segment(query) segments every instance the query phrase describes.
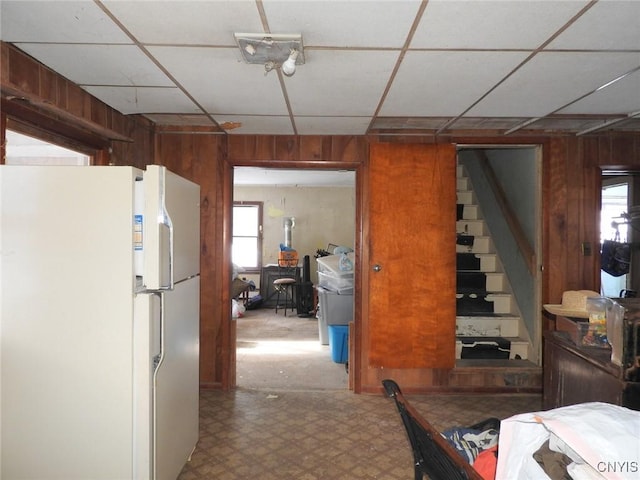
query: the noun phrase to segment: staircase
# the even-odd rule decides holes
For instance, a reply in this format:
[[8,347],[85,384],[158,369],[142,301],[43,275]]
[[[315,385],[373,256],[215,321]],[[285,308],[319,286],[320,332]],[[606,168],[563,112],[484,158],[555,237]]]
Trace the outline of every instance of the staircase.
[[531,345],[528,334],[521,318],[508,281],[480,210],[476,203],[471,184],[461,165],[457,166],[457,239],[456,352],[457,366],[473,366],[473,365],[518,367],[529,366],[536,367],[532,362],[523,362],[530,358]]

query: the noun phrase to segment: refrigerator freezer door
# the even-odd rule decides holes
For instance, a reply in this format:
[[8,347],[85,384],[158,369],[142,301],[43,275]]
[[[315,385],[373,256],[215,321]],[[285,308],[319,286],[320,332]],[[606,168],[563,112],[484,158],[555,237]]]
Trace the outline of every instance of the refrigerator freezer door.
[[199,273],[200,217],[200,190],[199,186],[169,171],[164,166],[150,165],[144,173],[144,183],[145,210],[144,219],[144,285],[147,290],[165,290],[173,288],[175,282]]
[[155,480],[175,480],[195,447],[199,434],[199,298],[200,284],[199,276],[176,283],[174,291],[162,292],[161,347],[161,355],[154,379],[154,393],[156,436],[155,453]]

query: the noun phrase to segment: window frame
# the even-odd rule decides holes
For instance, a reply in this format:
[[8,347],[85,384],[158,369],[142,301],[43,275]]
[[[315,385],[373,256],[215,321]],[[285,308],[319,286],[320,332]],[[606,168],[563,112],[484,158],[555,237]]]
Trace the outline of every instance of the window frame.
[[232,210],[231,241],[232,239],[232,256],[233,254],[233,242],[236,237],[234,234],[233,216],[233,210],[237,207],[256,207],[258,210],[258,214],[257,237],[237,236],[240,238],[256,238],[257,242],[256,248],[257,248],[257,267],[250,267],[242,266],[243,270],[243,273],[247,273],[251,274],[256,273],[260,273],[262,269],[263,255],[263,202],[259,201],[233,201]]

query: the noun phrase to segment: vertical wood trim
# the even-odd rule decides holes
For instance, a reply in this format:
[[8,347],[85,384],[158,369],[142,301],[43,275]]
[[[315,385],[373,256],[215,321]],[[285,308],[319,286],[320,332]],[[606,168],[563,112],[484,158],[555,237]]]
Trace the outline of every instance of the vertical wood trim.
[[222,276],[221,280],[222,288],[221,298],[223,306],[221,319],[222,325],[222,389],[227,390],[236,387],[236,320],[232,320],[231,303],[231,286],[232,226],[233,204],[233,167],[227,162],[223,160],[221,169],[222,191],[222,198],[220,203],[222,242],[220,269]]
[[368,278],[365,273],[368,269],[362,267],[369,264],[363,258],[368,258],[368,245],[365,240],[367,228],[365,218],[365,202],[366,192],[364,186],[366,182],[364,178],[368,162],[366,153],[363,164],[356,168],[356,175],[355,196],[356,200],[355,217],[355,240],[354,247],[356,258],[356,270],[354,290],[354,320],[350,329],[350,352],[349,387],[357,393],[361,393],[362,378],[363,358],[363,336],[368,327],[364,325],[368,315],[364,312],[367,301],[365,295],[368,290]]

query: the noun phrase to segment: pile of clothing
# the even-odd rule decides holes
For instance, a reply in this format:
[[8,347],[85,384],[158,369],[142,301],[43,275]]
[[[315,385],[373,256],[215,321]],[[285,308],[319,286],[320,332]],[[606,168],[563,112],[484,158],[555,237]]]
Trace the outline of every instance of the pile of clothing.
[[491,480],[495,479],[497,462],[500,422],[498,419],[489,419],[482,424],[470,427],[457,427],[451,428],[442,432],[442,436],[451,444],[462,457],[471,464],[478,473],[486,480]]

